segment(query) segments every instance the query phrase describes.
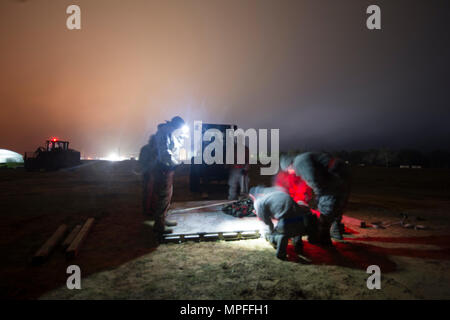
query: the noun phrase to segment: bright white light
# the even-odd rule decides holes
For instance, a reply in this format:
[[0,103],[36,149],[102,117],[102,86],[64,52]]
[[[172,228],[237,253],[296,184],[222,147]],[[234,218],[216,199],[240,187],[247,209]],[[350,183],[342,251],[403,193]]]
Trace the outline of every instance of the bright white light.
[[112,153],[110,154],[106,157],[105,158],[101,158],[101,160],[114,161],[121,161],[126,159],[124,157],[120,157],[117,153]]
[[6,163],[10,162],[15,163],[24,163],[22,155],[12,151],[4,149],[0,149],[0,163]]
[[[219,231],[225,232],[240,231],[251,231],[258,230],[262,233],[264,229],[264,225],[262,221],[261,221],[255,217],[245,217],[241,218],[237,218],[229,219],[227,218],[220,222],[216,223],[215,227]],[[275,224],[276,226],[276,221]]]
[[179,152],[179,157],[181,161],[186,161],[187,159],[187,152],[185,148],[181,148]]
[[190,129],[189,128],[187,125],[184,125],[182,128],[183,135],[184,134],[189,134]]

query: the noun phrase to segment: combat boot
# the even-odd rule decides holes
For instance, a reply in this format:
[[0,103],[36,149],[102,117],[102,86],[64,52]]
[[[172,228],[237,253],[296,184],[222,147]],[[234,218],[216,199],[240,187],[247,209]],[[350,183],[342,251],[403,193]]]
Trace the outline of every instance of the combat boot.
[[330,233],[331,238],[338,240],[343,240],[343,238],[341,228],[341,224],[339,223],[340,222],[336,220],[331,224]]
[[177,222],[174,220],[166,220],[165,222],[165,226],[170,227],[172,227],[177,226]]
[[303,245],[302,236],[298,235],[300,236],[293,237],[292,240],[295,252],[298,254],[302,254],[303,252]]
[[332,243],[330,233],[330,223],[327,218],[325,218],[322,216],[319,217],[318,230],[318,245],[325,246],[332,246]]
[[266,231],[265,236],[266,241],[268,241],[271,246],[275,249],[277,248],[276,238],[274,234],[267,232]]
[[277,258],[281,260],[285,260],[287,259],[286,254],[286,250],[288,243],[289,238],[286,236],[281,234],[276,236],[276,241],[277,245],[276,254]]
[[164,218],[165,217],[161,217],[157,219],[156,219],[153,227],[153,231],[155,235],[159,242],[162,242],[163,239],[165,234],[170,234],[174,231],[172,229],[168,228],[166,228],[166,222]]
[[309,218],[305,220],[305,225],[308,238],[307,238],[309,243],[314,244],[318,244],[319,242],[318,223],[318,219],[316,215],[313,214],[307,217]]

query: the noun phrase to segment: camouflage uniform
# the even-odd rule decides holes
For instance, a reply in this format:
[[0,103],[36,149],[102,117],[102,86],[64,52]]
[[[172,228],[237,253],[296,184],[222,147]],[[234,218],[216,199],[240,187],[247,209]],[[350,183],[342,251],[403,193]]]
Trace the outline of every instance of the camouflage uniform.
[[320,213],[320,218],[319,232],[323,236],[319,235],[320,241],[325,242],[324,244],[331,244],[329,232],[330,232],[330,226],[333,222],[332,230],[339,228],[339,224],[342,217],[343,211],[348,201],[350,190],[350,169],[342,160],[333,158],[332,156],[326,153],[320,153],[309,152],[298,155],[294,160],[293,165],[296,174],[302,178],[313,190],[317,200],[317,206]]
[[[293,244],[296,252],[301,253],[303,248],[302,235],[309,235],[315,232],[316,220],[316,216],[312,214],[308,207],[304,206],[300,206],[285,192],[277,188],[267,188],[267,191],[259,191],[260,195],[255,201],[254,205],[257,216],[265,223],[266,227],[265,237],[277,250],[276,254],[279,259],[286,259],[286,249],[289,238],[292,238]],[[276,226],[273,225],[272,219],[277,219],[278,222]]]
[[165,221],[167,212],[169,208],[173,192],[173,178],[175,167],[180,164],[176,156],[176,150],[177,146],[175,138],[172,134],[177,127],[170,122],[158,125],[158,129],[156,133],[150,137],[148,144],[141,148],[139,160],[142,169],[143,179],[143,211],[145,215],[150,217],[155,220],[154,230],[159,233],[164,232]]

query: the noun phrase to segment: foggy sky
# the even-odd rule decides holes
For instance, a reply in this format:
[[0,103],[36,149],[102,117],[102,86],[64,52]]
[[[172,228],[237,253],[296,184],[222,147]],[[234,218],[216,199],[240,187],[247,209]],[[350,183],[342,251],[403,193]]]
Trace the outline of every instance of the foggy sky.
[[[0,147],[20,152],[35,150],[47,138],[55,136],[72,141],[70,145],[86,156],[102,156],[119,149],[122,154],[137,153],[158,124],[178,114],[190,122],[197,120],[216,123],[232,123],[244,128],[280,128],[281,149],[422,148],[448,148],[450,139],[448,91],[449,87],[449,7],[445,1],[350,1],[182,0],[177,1],[99,0],[92,1],[38,0],[19,1],[1,0],[0,5]],[[80,5],[82,12],[82,30],[72,31],[66,29],[66,7],[71,4]],[[371,31],[366,28],[366,7],[377,3],[382,9],[382,30]]]

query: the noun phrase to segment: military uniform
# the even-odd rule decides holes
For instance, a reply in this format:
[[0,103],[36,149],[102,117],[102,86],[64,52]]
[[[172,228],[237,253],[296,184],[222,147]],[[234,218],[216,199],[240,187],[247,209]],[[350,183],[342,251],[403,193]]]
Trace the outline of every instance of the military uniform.
[[180,164],[177,154],[178,143],[177,138],[173,136],[173,132],[181,126],[184,122],[181,118],[175,117],[172,121],[158,125],[158,129],[156,133],[150,137],[148,144],[141,148],[139,160],[142,169],[143,181],[143,213],[147,216],[155,220],[154,229],[156,233],[160,234],[165,233],[166,215],[169,208],[173,192],[173,177],[176,166]]
[[[286,259],[286,248],[290,237],[292,239],[296,253],[301,253],[303,248],[302,235],[309,235],[316,232],[316,216],[312,214],[308,207],[304,206],[300,206],[285,192],[278,188],[268,188],[268,191],[260,190],[258,191],[260,195],[256,195],[256,199],[254,205],[257,216],[263,221],[266,226],[265,235],[266,239],[277,249],[276,254],[279,259]],[[278,223],[275,227],[271,219],[277,219]]]
[[308,152],[298,155],[293,162],[293,167],[297,175],[301,177],[314,192],[316,198],[318,211],[320,212],[319,237],[318,242],[325,244],[331,244],[330,235],[330,226],[337,238],[341,232],[337,234],[344,209],[348,201],[350,190],[350,169],[342,160],[334,158],[330,155],[326,153],[320,153]]
[[249,150],[247,146],[244,146],[245,158],[245,164],[237,164],[237,153],[238,149],[235,143],[234,150],[234,163],[231,167],[229,173],[229,177],[228,181],[229,189],[228,200],[238,200],[239,196],[243,196],[248,195],[249,191],[249,178],[248,174],[249,168]]

